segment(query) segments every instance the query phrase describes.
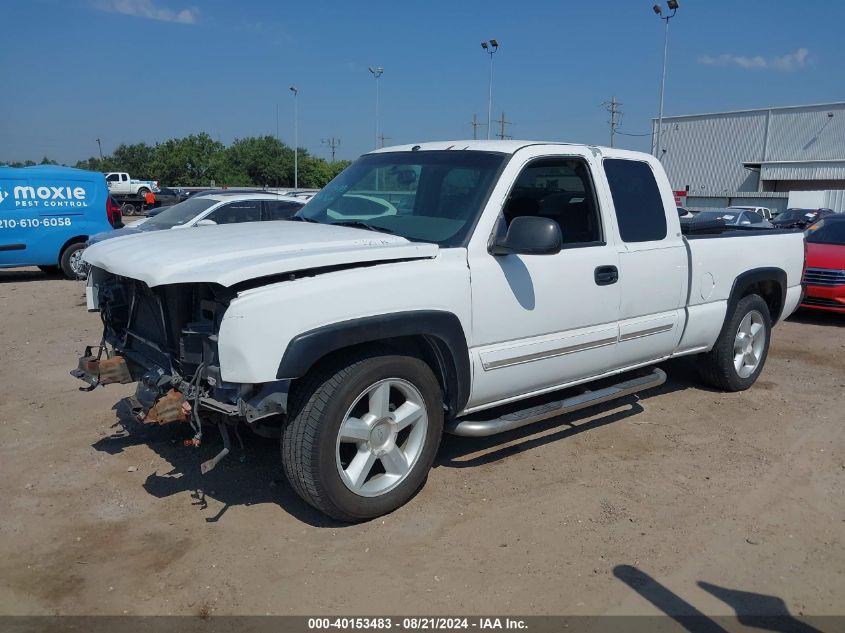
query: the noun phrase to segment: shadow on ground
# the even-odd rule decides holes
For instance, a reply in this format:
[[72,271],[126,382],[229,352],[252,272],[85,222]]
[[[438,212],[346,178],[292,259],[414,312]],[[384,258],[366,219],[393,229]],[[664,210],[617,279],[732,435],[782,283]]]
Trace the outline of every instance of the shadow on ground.
[[[156,497],[162,498],[185,492],[192,494],[194,505],[203,510],[208,509],[208,498],[219,501],[224,507],[205,521],[217,522],[231,506],[273,503],[303,522],[318,527],[337,527],[345,525],[329,519],[300,499],[287,483],[282,470],[278,441],[261,438],[246,430],[241,433],[243,449],[235,436],[231,437],[232,452],[205,476],[200,473],[200,464],[214,457],[222,447],[221,436],[215,427],[204,427],[203,444],[197,448],[184,447],[183,441],[193,435],[188,425],[175,424],[162,426],[139,423],[133,414],[128,400],[123,400],[113,407],[117,418],[110,434],[92,445],[96,450],[114,455],[134,446],[147,445],[172,467],[166,472],[149,474],[144,484],[145,491]],[[630,396],[488,438],[464,438],[445,435],[434,467],[468,468],[507,458],[519,453],[642,414],[644,410],[636,396]],[[664,385],[642,393],[645,399],[698,385],[694,373],[685,362],[675,361],[661,365],[670,377]]]
[[838,327],[845,327],[845,314],[841,314],[819,310],[801,308],[791,315],[787,320],[793,322],[811,325]]
[[[687,359],[678,359],[662,363],[659,367],[667,373],[667,381],[661,386],[644,391],[639,395],[622,398],[525,426],[512,431],[485,438],[470,438],[445,435],[435,465],[456,468],[468,468],[490,463],[554,442],[637,416],[644,413],[644,408],[640,403],[656,396],[692,388],[717,392],[702,384],[692,364]],[[629,375],[607,379],[611,382],[625,380]]]
[[[35,268],[22,268],[18,269],[0,270],[0,284],[7,283],[17,283],[27,281],[61,280],[65,277],[59,273],[47,273]],[[71,280],[66,281],[71,282]]]
[[[794,617],[789,611],[784,601],[779,597],[730,589],[699,580],[698,586],[730,606],[734,611],[738,622],[745,626],[771,631],[803,633],[821,633],[818,629]],[[658,609],[670,617],[691,633],[723,633],[727,630],[719,623],[726,618],[708,617],[691,604],[643,571],[630,565],[617,565],[613,570],[613,575]]]

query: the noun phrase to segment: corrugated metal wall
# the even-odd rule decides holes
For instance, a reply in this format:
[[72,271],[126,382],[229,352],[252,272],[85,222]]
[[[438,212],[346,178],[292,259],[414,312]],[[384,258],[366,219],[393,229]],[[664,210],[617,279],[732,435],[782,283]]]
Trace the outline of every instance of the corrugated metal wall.
[[689,186],[690,193],[711,195],[731,191],[757,191],[757,174],[745,169],[741,163],[759,160],[763,152],[765,136],[766,112],[713,115],[706,117],[664,119],[664,123],[661,142],[665,151],[662,161],[674,189],[681,190]]
[[766,207],[774,211],[782,211],[786,209],[788,205],[788,193],[778,194],[778,197],[769,196],[750,196],[746,195],[740,196],[689,196],[686,201],[685,207],[689,209],[700,211],[704,210],[725,208],[731,206],[757,206]]
[[[661,142],[664,150],[662,161],[674,189],[685,189],[688,185],[690,193],[710,195],[758,191],[758,174],[743,167],[744,162],[845,160],[845,102],[803,107],[762,109],[740,112],[664,117]],[[800,178],[807,178],[808,172],[804,170]],[[652,127],[655,134],[657,123],[655,119]]]

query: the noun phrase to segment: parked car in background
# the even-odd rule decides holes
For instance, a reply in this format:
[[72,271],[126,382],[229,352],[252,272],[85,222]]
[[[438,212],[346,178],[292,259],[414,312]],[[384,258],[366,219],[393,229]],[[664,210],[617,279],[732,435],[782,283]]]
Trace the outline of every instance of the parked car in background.
[[807,262],[804,276],[805,294],[801,305],[808,308],[845,313],[845,215],[837,214],[823,218],[812,225],[806,234]]
[[222,193],[211,196],[194,196],[183,202],[156,210],[160,212],[117,231],[99,233],[88,240],[85,247],[107,239],[167,229],[181,229],[199,226],[290,219],[304,204],[301,200],[270,194],[256,193],[242,194]]
[[772,221],[773,217],[773,214],[770,208],[765,207],[753,206],[741,206],[733,205],[728,207],[729,210],[746,211],[752,211],[762,216],[766,220]]
[[23,168],[0,167],[0,268],[24,266],[37,266],[46,272],[62,272],[67,278],[76,278],[82,270],[81,253],[88,238],[96,233],[109,232],[121,225],[121,215],[117,202],[110,198],[104,177],[101,173],[50,165],[40,165]]
[[727,226],[742,227],[765,228],[773,228],[772,223],[762,217],[758,212],[749,210],[740,210],[732,208],[702,211],[695,216],[697,222],[701,222],[722,220]]
[[825,208],[817,209],[803,209],[791,208],[778,215],[772,222],[775,228],[804,228],[812,224],[821,219],[835,214],[834,210]]
[[157,192],[153,193],[154,199],[154,203],[153,201],[154,208],[158,208],[169,207],[182,201],[182,197],[180,196],[179,192],[173,189],[165,187],[161,187]]

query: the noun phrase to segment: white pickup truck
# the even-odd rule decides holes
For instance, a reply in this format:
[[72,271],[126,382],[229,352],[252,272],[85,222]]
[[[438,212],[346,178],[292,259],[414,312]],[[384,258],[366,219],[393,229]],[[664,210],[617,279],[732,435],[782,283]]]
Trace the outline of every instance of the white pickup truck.
[[773,324],[791,314],[801,300],[804,247],[801,232],[703,226],[684,236],[670,185],[659,162],[650,155],[595,146],[521,141],[459,141],[392,147],[362,156],[314,197],[291,221],[203,227],[187,232],[167,231],[104,241],[87,249],[89,310],[100,310],[105,327],[102,343],[86,350],[73,374],[91,385],[137,381],[138,414],[151,423],[183,422],[194,430],[189,445],[201,442],[204,422],[218,425],[225,448],[202,468],[204,473],[228,452],[228,428],[242,423],[259,434],[280,436],[284,469],[292,486],[307,502],[340,521],[360,521],[386,513],[405,503],[425,481],[444,431],[465,436],[490,435],[662,384],[666,374],[649,366],[672,357],[693,356],[706,382],[731,392],[750,388],[764,367]]
[[143,198],[147,193],[159,191],[156,181],[152,181],[133,179],[125,172],[110,172],[105,174],[107,185],[109,189],[109,193],[118,198],[122,196]]

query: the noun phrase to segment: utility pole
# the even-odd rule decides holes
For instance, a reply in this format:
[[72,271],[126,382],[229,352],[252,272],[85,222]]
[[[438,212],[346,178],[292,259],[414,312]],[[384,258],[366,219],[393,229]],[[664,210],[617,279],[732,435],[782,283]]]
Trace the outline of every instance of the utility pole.
[[670,19],[674,17],[679,6],[678,0],[668,0],[667,6],[672,12],[671,14],[664,16],[661,6],[657,4],[653,5],[653,10],[656,15],[665,22],[665,32],[660,91],[659,104],[659,111],[656,135],[655,156],[660,160],[662,159],[661,136],[663,120],[665,83],[668,48],[669,26]]
[[386,137],[383,133],[379,133],[378,139],[379,143],[378,144],[380,148],[384,148],[385,146],[384,140],[391,140],[392,137]]
[[609,102],[605,102],[601,105],[604,105],[611,116],[610,123],[610,147],[615,147],[615,137],[617,129],[621,123],[622,115],[621,107],[623,104],[617,101],[614,95]]
[[480,44],[485,53],[489,55],[490,62],[489,73],[488,96],[487,136],[488,141],[490,138],[491,127],[492,105],[493,67],[493,55],[498,50],[499,44],[496,39],[491,39]]
[[379,131],[379,78],[384,74],[384,67],[375,67],[371,66],[367,68],[373,76],[375,81],[375,122],[375,148],[378,149]]
[[98,144],[100,160],[101,160],[102,162],[103,158],[101,143],[101,139],[98,137],[96,140],[97,144]]
[[471,124],[473,131],[473,137],[472,135],[473,140],[477,140],[477,127],[484,127],[485,124],[477,122],[477,116],[474,112]]
[[328,139],[322,139],[322,143],[326,145],[330,148],[331,154],[331,162],[334,163],[335,161],[335,155],[336,149],[341,143],[340,139],[332,137]]
[[293,93],[294,101],[294,190],[298,191],[298,104],[297,106],[298,88],[292,84],[289,89]]
[[279,105],[277,102],[276,107],[276,138],[277,142],[280,141],[279,132]]
[[505,126],[513,123],[506,120],[504,110],[501,115],[501,119],[494,122],[500,124],[500,131],[496,136],[501,140],[513,138],[505,134]]

